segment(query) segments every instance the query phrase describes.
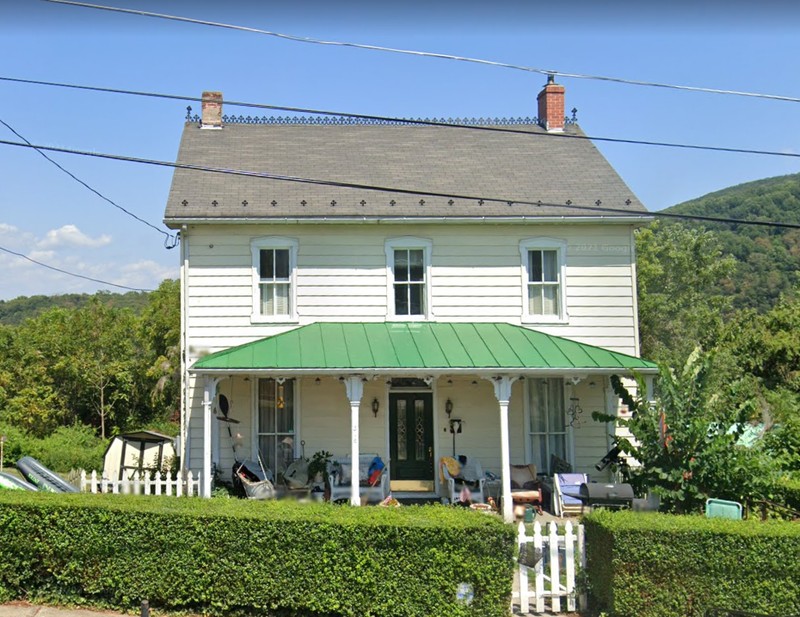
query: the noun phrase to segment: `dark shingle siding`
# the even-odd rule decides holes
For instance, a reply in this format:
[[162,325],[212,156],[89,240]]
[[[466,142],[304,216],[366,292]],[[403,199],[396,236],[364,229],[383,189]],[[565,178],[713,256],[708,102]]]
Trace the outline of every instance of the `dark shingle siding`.
[[[512,127],[529,131],[531,135],[412,125],[321,125],[274,124],[262,125],[230,124],[219,130],[200,129],[195,123],[186,123],[177,163],[441,193],[560,204],[592,205],[600,199],[603,207],[618,208],[636,215],[645,213],[644,207],[589,140],[554,138],[535,125]],[[452,207],[445,198],[298,183],[176,168],[166,209],[165,220],[217,218],[373,217],[504,216],[587,216],[593,213],[555,206],[508,205],[455,198]],[[568,126],[567,132],[582,135],[578,126]]]

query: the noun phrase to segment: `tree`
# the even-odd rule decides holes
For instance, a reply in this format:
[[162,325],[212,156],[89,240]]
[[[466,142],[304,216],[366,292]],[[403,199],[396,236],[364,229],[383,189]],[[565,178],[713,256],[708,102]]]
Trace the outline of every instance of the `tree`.
[[680,224],[663,224],[657,222],[639,231],[636,236],[638,301],[642,356],[680,366],[698,344],[708,349],[714,346],[725,316],[730,311],[730,299],[721,292],[719,284],[733,273],[735,261],[731,256],[723,256],[714,233],[686,227]]
[[[623,452],[632,457],[638,464],[629,468],[629,480],[640,495],[650,490],[659,495],[666,509],[681,513],[702,511],[706,498],[713,497],[743,501],[769,497],[773,474],[769,463],[759,450],[738,446],[737,442],[746,424],[756,412],[748,391],[740,382],[720,380],[714,372],[714,354],[706,354],[698,348],[692,352],[679,373],[661,365],[656,399],[652,402],[632,397],[617,378],[613,379],[614,389],[633,412],[629,419],[620,419],[597,413],[592,416],[604,422],[615,421],[628,430],[634,439],[620,438],[618,444]],[[646,392],[644,383],[639,383],[639,392]]]
[[179,409],[181,376],[180,349],[180,281],[168,279],[162,282],[157,290],[150,294],[148,303],[141,316],[139,324],[139,338],[143,347],[143,365],[148,382],[150,399],[154,415],[159,418],[166,419]]

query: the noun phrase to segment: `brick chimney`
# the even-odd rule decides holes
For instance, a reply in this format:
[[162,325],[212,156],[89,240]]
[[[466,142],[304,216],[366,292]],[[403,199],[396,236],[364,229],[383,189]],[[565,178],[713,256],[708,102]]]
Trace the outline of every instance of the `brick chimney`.
[[218,129],[222,128],[222,110],[223,96],[221,92],[207,91],[202,93],[202,103],[201,128],[208,129]]
[[547,83],[537,97],[538,105],[538,123],[549,132],[563,132],[565,121],[565,88],[561,85],[555,83],[554,79],[554,75],[550,74]]

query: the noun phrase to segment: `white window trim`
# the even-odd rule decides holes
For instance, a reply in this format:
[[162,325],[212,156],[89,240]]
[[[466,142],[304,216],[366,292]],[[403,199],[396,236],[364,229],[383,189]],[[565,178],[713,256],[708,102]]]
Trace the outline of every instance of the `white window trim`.
[[[566,263],[567,241],[559,239],[546,237],[532,237],[520,241],[522,308],[521,323],[566,323],[568,319],[568,313],[566,303]],[[534,315],[529,313],[528,308],[528,251],[537,249],[544,250],[556,250],[558,262],[559,290],[558,300],[559,304],[559,315]]]
[[[408,236],[393,238],[388,238],[385,243],[386,263],[386,287],[387,307],[386,316],[387,320],[406,321],[424,321],[434,318],[431,303],[431,261],[432,243],[430,239]],[[424,296],[425,310],[422,315],[395,315],[394,278],[393,270],[395,249],[414,249],[423,251],[425,278],[425,291]]]
[[[251,323],[293,323],[298,321],[297,304],[297,256],[299,243],[297,239],[279,236],[269,236],[251,239],[252,271],[252,304]],[[260,278],[259,274],[260,254],[261,249],[289,249],[289,255],[290,312],[286,315],[263,315],[260,311]]]
[[[524,427],[525,457],[526,463],[530,463],[534,461],[531,439],[532,431],[530,431],[532,411],[530,401],[530,384],[531,378],[527,378],[523,380],[524,411],[523,416]],[[568,388],[569,384],[565,382],[563,391],[564,401],[565,426],[566,430],[565,437],[566,459],[575,469],[574,427],[573,429],[566,420],[566,414],[569,404],[569,397]],[[549,469],[537,469],[537,473],[549,473]],[[559,377],[553,376],[543,376],[539,378],[552,379],[559,379]],[[545,462],[549,467],[549,460]]]

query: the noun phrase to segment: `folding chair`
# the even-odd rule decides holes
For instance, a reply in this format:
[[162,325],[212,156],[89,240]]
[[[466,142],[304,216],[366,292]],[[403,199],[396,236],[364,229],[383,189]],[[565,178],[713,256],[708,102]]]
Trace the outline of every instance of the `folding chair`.
[[581,513],[583,509],[583,502],[580,498],[580,485],[590,482],[588,474],[572,473],[555,473],[554,478],[553,507],[555,516],[562,516]]

